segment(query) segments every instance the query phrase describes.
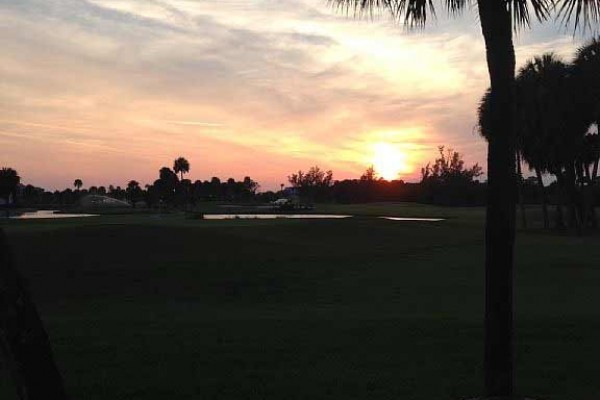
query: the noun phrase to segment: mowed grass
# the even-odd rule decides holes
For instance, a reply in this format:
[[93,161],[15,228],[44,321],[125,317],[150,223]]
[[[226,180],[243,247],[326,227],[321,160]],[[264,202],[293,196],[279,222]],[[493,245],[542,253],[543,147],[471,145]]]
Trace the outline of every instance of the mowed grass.
[[[73,399],[460,399],[482,394],[484,214],[482,209],[455,209],[390,204],[386,205],[323,207],[323,211],[362,215],[348,220],[258,220],[192,221],[178,215],[128,215],[57,221],[10,221],[2,225],[8,232],[20,270],[26,276],[52,340],[53,350]],[[600,392],[597,375],[600,352],[600,236],[572,237],[531,231],[518,233],[516,286],[518,393],[545,399],[592,399]],[[451,218],[441,223],[395,222],[371,217],[375,215],[442,216]],[[0,398],[12,395],[10,385],[4,381]]]

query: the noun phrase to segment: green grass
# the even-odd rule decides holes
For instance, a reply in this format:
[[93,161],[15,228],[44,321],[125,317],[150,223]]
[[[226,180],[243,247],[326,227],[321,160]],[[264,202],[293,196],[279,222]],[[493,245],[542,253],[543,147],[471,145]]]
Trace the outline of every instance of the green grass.
[[[446,208],[401,204],[378,204],[365,206],[322,206],[316,211],[358,214],[364,217],[345,220],[253,220],[193,221],[181,215],[127,215],[56,221],[11,221],[3,223],[13,244],[18,264],[27,278],[52,340],[54,351],[73,399],[453,399],[473,397],[482,393],[483,243],[483,210]],[[518,233],[516,283],[518,392],[543,399],[589,399],[600,391],[596,370],[600,353],[600,290],[600,238],[562,236],[529,230]],[[377,215],[450,217],[443,223],[402,223],[367,217]],[[11,390],[4,381],[0,397]]]

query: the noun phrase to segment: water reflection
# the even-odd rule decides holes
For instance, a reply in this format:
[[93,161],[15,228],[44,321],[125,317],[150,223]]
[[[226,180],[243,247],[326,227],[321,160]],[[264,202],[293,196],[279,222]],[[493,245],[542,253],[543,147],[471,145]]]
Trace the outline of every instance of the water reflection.
[[340,219],[353,217],[350,215],[338,215],[316,214],[205,214],[203,219],[213,220],[236,219]]
[[98,216],[95,214],[77,214],[59,213],[54,210],[39,210],[37,211],[27,212],[17,215],[11,216],[8,218],[15,219],[57,219],[70,218],[89,217]]
[[443,221],[446,219],[440,218],[423,218],[403,217],[380,217],[388,220],[397,221],[411,221],[432,222],[436,222]]

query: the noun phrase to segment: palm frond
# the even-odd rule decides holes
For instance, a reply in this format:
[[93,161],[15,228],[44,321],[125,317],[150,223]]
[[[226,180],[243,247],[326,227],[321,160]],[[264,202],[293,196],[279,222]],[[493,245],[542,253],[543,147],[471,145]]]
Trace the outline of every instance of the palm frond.
[[[358,17],[367,15],[372,16],[375,12],[384,11],[388,11],[393,18],[402,23],[409,28],[423,27],[430,17],[436,17],[436,8],[433,0],[330,0],[328,1],[347,13],[352,13]],[[456,14],[463,9],[470,0],[445,0],[446,7],[452,14]]]
[[597,23],[600,22],[600,0],[560,0],[560,5],[556,4],[555,7],[558,8],[558,15],[562,20],[565,25],[572,23],[574,24],[574,29],[576,30],[581,27],[585,28]]
[[532,0],[528,1],[524,0],[507,0],[507,3],[513,17],[513,22],[515,27],[524,26],[531,26],[531,15],[529,8],[531,7],[536,18],[540,21],[545,21],[548,17],[553,4],[553,0]]
[[[390,13],[393,18],[410,28],[423,27],[428,20],[430,16],[435,17],[436,8],[433,0],[327,0],[348,14],[352,13],[356,17],[368,16],[372,17],[376,12],[386,11]],[[505,0],[511,12],[515,26],[529,26],[531,22],[531,10],[538,20],[542,21],[548,18],[556,0]],[[472,0],[440,0],[445,6],[449,14],[454,15],[465,9],[468,4],[476,2]],[[567,2],[584,1],[580,0],[567,0]],[[592,0],[584,0],[588,2],[592,2]]]

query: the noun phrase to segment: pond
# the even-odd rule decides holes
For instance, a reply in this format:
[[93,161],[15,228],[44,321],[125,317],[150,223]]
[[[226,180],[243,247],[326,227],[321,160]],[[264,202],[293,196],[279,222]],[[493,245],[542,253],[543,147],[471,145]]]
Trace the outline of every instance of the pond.
[[432,222],[436,222],[443,221],[446,219],[440,218],[424,218],[404,217],[379,217],[381,218],[393,221],[403,221]]
[[83,213],[79,214],[59,213],[54,210],[39,210],[37,211],[25,212],[21,214],[17,215],[10,216],[11,219],[59,219],[70,218],[89,217],[98,216],[95,214],[85,214]]
[[205,214],[203,219],[212,220],[237,219],[338,219],[351,218],[351,215],[340,215],[318,214]]

